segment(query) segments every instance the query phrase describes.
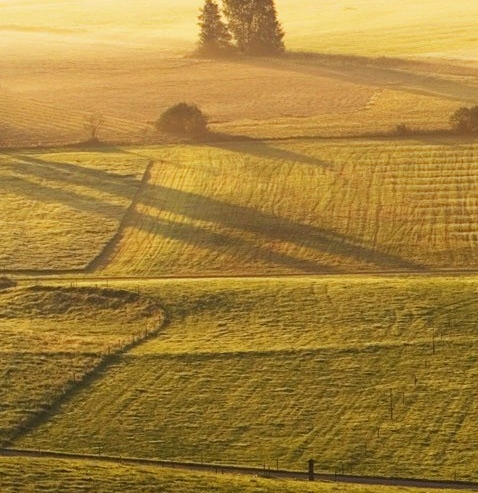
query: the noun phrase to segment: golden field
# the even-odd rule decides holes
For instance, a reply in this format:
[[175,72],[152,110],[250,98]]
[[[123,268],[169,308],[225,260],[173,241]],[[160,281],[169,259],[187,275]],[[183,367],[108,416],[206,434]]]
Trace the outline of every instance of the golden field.
[[160,329],[164,316],[158,304],[137,294],[124,291],[67,286],[61,288],[38,286],[11,288],[0,293],[0,331],[2,342],[0,350],[0,372],[2,384],[0,388],[0,446],[5,446],[10,440],[30,427],[49,410],[95,374],[109,358]]
[[[321,472],[478,480],[476,381],[478,158],[477,139],[449,133],[449,117],[458,107],[478,104],[477,4],[467,1],[351,1],[277,0],[277,8],[285,30],[288,53],[282,58],[242,58],[214,60],[194,57],[199,1],[80,2],[0,0],[0,209],[0,273],[16,278],[18,287],[0,279],[0,444],[59,451],[201,461],[304,469],[307,459],[315,457]],[[110,493],[114,491],[249,492],[285,491],[375,493],[395,489],[331,484],[314,485],[205,475],[104,463],[1,457],[0,489],[7,492],[58,491]],[[208,141],[184,141],[156,131],[153,124],[165,108],[182,101],[196,103],[211,117]],[[103,117],[96,146],[86,125],[93,114]]]
[[[119,143],[149,143],[166,139],[154,131],[151,125],[168,106],[180,101],[196,102],[210,116],[214,131],[264,138],[304,136],[338,136],[392,131],[399,123],[430,130],[447,128],[449,114],[461,104],[478,103],[478,71],[472,48],[476,44],[470,20],[476,7],[466,2],[431,4],[429,0],[391,6],[389,2],[378,0],[366,5],[352,1],[348,6],[326,1],[318,9],[314,2],[302,2],[304,17],[296,2],[284,0],[277,5],[287,35],[286,42],[293,54],[281,60],[256,59],[216,60],[195,59],[190,57],[197,34],[196,19],[199,7],[196,1],[186,0],[169,5],[145,0],[131,6],[89,1],[63,8],[59,2],[10,2],[2,4],[2,24],[5,42],[0,51],[0,146],[58,145],[86,140],[89,136],[83,127],[90,113],[101,113],[106,119],[99,135],[102,140]],[[293,52],[307,52],[316,56],[304,57]]]

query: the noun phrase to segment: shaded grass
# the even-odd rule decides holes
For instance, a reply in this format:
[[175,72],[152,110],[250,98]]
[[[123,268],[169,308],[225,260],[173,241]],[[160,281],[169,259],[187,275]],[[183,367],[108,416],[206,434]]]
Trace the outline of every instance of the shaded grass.
[[63,152],[13,153],[0,155],[1,203],[3,213],[0,225],[3,234],[0,249],[0,271],[29,270],[65,270],[85,268],[101,251],[115,233],[140,184],[140,179],[148,162],[143,159],[116,149],[109,152]]
[[[476,479],[477,396],[472,383],[476,378],[477,342],[475,331],[478,302],[476,278],[356,278],[172,281],[142,283],[141,290],[159,297],[171,316],[171,324],[161,336],[132,350],[105,375],[61,407],[52,419],[15,442],[16,446],[91,453],[100,445],[105,454],[272,466],[279,460],[282,467],[303,468],[309,457],[316,457],[319,471],[376,475],[409,476],[449,479]],[[76,432],[73,437],[69,430],[74,422]]]

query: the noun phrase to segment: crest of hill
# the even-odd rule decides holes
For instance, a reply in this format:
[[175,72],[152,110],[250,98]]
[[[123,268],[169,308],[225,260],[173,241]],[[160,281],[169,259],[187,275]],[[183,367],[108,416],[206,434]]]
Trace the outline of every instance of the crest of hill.
[[152,317],[156,313],[161,313],[161,307],[153,300],[131,291],[89,287],[61,287],[33,286],[26,288],[20,288],[9,292],[0,297],[0,317],[5,319],[31,316],[37,318],[64,317],[81,317],[85,319],[91,318],[92,313],[100,313],[104,315],[116,316],[122,319],[126,316],[129,321]]

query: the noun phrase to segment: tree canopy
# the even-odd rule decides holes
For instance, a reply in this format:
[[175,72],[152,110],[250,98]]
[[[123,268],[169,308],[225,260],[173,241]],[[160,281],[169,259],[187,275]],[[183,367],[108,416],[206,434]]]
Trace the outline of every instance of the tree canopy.
[[160,117],[155,123],[157,129],[170,133],[193,136],[201,135],[207,132],[207,126],[208,118],[196,105],[183,102],[174,105],[163,112]]
[[199,52],[214,54],[215,50],[220,53],[224,53],[224,50],[231,47],[231,39],[233,40],[238,51],[243,54],[254,56],[277,56],[284,52],[285,48],[283,40],[284,33],[278,20],[274,0],[223,0],[223,12],[227,20],[227,25],[222,21],[219,5],[213,0],[206,0],[199,17],[199,24],[201,28],[199,46]]
[[470,108],[466,107],[461,107],[451,115],[450,119],[450,123],[453,129],[459,133],[468,134],[478,134],[478,106],[474,106]]
[[232,48],[231,41],[232,37],[225,22],[223,22],[218,4],[213,0],[205,0],[204,6],[201,10],[198,20],[198,24],[200,28],[199,43],[197,53],[203,55],[211,55],[215,56],[227,54]]

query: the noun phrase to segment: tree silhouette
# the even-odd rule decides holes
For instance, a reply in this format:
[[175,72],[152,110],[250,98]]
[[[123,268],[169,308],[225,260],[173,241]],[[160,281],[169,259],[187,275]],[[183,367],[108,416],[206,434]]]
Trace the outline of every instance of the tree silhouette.
[[218,4],[213,0],[205,0],[204,5],[200,12],[198,24],[200,28],[199,45],[196,53],[205,56],[218,56],[230,53],[232,48],[231,41],[232,37],[225,23],[223,22]]
[[169,133],[181,135],[198,136],[206,133],[208,118],[195,104],[179,103],[169,108],[162,113],[160,117],[155,123],[156,128]]
[[284,33],[278,20],[275,5],[273,0],[224,0],[224,12],[228,20],[228,26],[240,52],[249,55],[257,56],[270,55],[276,56],[282,53],[285,49],[283,41]]
[[474,106],[470,108],[466,107],[461,107],[452,114],[450,118],[450,123],[453,129],[459,133],[468,134],[478,134],[478,106]]

